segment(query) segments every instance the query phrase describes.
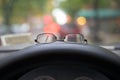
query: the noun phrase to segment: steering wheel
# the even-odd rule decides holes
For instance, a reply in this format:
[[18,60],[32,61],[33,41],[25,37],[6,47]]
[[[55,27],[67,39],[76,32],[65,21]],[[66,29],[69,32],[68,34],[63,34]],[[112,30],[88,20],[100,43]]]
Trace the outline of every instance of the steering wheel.
[[[19,78],[28,72],[34,69],[46,66],[53,65],[69,65],[69,67],[72,65],[80,65],[84,67],[85,66],[89,67],[90,69],[94,69],[94,70],[99,72],[103,74],[109,78],[109,80],[120,80],[120,57],[119,57],[113,53],[107,50],[97,46],[90,45],[86,45],[71,43],[57,42],[53,42],[55,43],[45,44],[39,44],[32,46],[26,48],[16,52],[10,56],[4,59],[0,62],[0,80],[19,80]],[[80,80],[95,80],[93,79],[77,79]],[[42,79],[37,79],[40,80]]]

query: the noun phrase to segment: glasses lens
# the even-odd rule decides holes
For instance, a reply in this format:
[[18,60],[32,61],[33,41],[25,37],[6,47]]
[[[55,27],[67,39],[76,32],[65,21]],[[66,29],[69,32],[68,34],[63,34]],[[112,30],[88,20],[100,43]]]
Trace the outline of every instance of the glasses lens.
[[73,42],[80,43],[84,43],[84,38],[82,34],[69,34],[65,36],[65,40],[63,41],[68,42]]
[[54,34],[48,33],[42,33],[44,34],[39,34],[37,37],[37,42],[40,43],[51,43],[56,41],[56,36]]

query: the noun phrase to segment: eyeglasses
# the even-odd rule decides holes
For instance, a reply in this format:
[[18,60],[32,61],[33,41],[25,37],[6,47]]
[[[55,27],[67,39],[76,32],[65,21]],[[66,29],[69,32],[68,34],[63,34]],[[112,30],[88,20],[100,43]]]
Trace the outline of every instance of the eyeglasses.
[[[35,42],[39,44],[46,43],[50,43],[54,42],[59,41],[55,35],[51,33],[40,33],[42,34],[38,34],[36,40],[35,38]],[[60,39],[60,41],[69,42],[73,43],[72,42],[78,43],[87,44],[87,40],[83,38],[85,37],[81,34],[68,34],[62,39]]]

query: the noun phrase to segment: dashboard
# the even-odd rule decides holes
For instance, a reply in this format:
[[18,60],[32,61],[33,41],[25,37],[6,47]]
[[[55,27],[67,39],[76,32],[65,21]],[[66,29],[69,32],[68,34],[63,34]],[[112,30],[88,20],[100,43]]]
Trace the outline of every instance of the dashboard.
[[[21,51],[20,50],[30,46],[33,46],[35,44],[21,44],[17,45],[5,46],[0,46],[0,60],[5,58],[13,54],[17,51]],[[115,50],[113,45],[111,46],[112,45],[108,46],[100,46],[114,53],[114,54],[118,54],[116,55],[120,56],[120,48],[119,50]]]

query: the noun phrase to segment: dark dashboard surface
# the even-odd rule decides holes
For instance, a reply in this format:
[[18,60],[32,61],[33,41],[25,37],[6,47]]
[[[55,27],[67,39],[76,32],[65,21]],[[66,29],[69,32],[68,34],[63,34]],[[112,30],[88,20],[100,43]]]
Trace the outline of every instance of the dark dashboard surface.
[[[13,53],[22,49],[30,46],[34,45],[36,44],[21,44],[21,45],[7,46],[1,46],[0,49],[0,60],[6,57],[12,55],[10,54],[15,54]],[[111,51],[119,56],[120,56],[120,50],[116,50],[115,51],[114,46],[100,46]]]

